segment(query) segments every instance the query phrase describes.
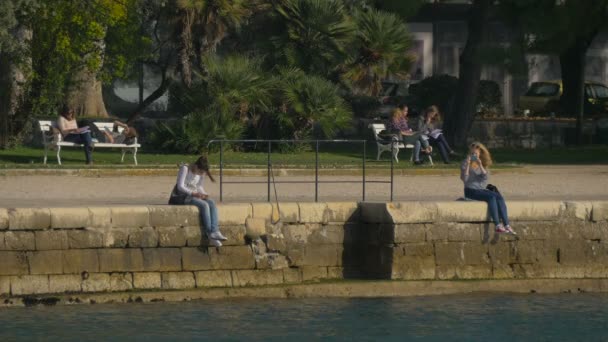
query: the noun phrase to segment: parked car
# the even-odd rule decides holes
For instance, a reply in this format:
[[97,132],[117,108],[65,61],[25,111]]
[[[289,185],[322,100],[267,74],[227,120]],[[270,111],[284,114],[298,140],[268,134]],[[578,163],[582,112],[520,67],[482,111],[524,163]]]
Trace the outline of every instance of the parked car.
[[[533,82],[526,93],[520,97],[519,102],[518,111],[522,113],[526,113],[538,115],[549,115],[552,113],[559,115],[563,114],[568,115],[568,113],[564,113],[561,103],[561,99],[563,94],[563,85],[561,80],[548,81]],[[585,82],[585,113],[592,114],[606,113],[608,110],[608,87],[600,83]]]

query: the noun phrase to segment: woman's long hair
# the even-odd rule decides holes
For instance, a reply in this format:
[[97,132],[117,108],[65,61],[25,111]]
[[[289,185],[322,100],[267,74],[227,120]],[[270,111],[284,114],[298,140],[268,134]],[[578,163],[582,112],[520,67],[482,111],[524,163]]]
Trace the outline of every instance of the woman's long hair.
[[438,107],[434,105],[430,106],[425,110],[425,119],[428,120],[428,119],[431,115],[435,114],[437,115],[433,116],[432,122],[440,122],[441,120],[441,118]]
[[63,105],[61,110],[60,115],[65,118],[65,119],[69,121],[74,120],[74,117],[73,114],[71,119],[69,119],[68,116],[72,110],[68,105]]
[[484,167],[490,167],[493,163],[492,157],[490,152],[486,146],[479,142],[475,142],[471,144],[471,147],[475,147],[479,148],[480,152],[479,158],[482,162]]
[[200,174],[206,174],[212,182],[216,182],[214,178],[211,174],[209,170],[209,165],[208,160],[206,156],[200,156],[195,162],[190,165],[190,169],[193,173]]

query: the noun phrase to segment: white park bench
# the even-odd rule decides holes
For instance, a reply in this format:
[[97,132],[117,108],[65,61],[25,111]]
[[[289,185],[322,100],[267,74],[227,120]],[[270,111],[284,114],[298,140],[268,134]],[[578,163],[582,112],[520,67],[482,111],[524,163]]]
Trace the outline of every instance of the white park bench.
[[[56,153],[58,164],[61,165],[61,160],[60,153],[62,147],[82,147],[82,144],[64,141],[62,140],[62,136],[56,126],[56,121],[44,120],[39,120],[39,124],[42,135],[42,140],[44,148],[44,164],[46,164],[49,150],[56,150]],[[134,165],[138,164],[136,156],[138,149],[142,146],[137,142],[137,138],[136,136],[131,144],[117,143],[106,143],[94,142],[93,145],[96,148],[118,148],[122,150],[121,162],[124,162],[125,153],[130,151],[133,155]],[[93,123],[102,131],[106,130],[106,128],[112,131],[114,127],[114,123],[98,122]],[[117,129],[119,133],[123,131],[123,127],[118,126]]]
[[[377,146],[377,160],[380,160],[380,157],[383,152],[392,150],[393,158],[395,162],[399,162],[398,157],[399,149],[405,148],[406,149],[412,149],[412,154],[409,161],[413,161],[414,155],[414,144],[404,144],[403,142],[399,142],[397,135],[392,135],[386,138],[379,136],[379,133],[385,130],[386,128],[384,123],[372,123],[368,125],[372,130]],[[432,158],[430,154],[427,155],[430,165],[433,166],[433,162]]]

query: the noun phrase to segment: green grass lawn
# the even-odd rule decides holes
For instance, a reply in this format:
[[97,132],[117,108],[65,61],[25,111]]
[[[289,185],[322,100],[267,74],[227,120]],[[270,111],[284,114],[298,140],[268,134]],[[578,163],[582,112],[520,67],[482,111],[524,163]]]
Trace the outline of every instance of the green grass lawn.
[[[569,147],[550,149],[527,150],[497,149],[492,151],[497,167],[511,167],[523,164],[608,164],[608,146],[586,146],[584,147]],[[54,153],[50,153],[47,167],[42,164],[43,152],[41,148],[20,147],[8,150],[0,150],[0,168],[38,168],[42,167],[57,168],[79,168],[84,166],[84,154],[81,148],[64,148],[61,153],[63,165],[58,167]],[[363,158],[361,145],[354,146],[331,144],[326,144],[320,147],[319,160],[320,168],[341,168],[360,167]],[[171,168],[181,162],[189,162],[195,159],[196,155],[148,153],[144,150],[138,154],[139,168]],[[315,168],[315,153],[311,150],[294,152],[272,152],[271,157],[274,167]],[[224,167],[265,167],[267,162],[267,155],[263,152],[244,152],[224,151]],[[131,154],[126,155],[124,164],[120,164],[120,154],[119,150],[98,149],[94,151],[95,168],[134,167]],[[366,163],[369,168],[387,167],[390,163],[388,151],[383,154],[383,158],[379,161],[375,161],[376,153],[376,145],[370,143],[367,147]],[[399,153],[400,162],[395,164],[395,168],[421,168],[430,167],[426,164],[421,166],[414,166],[408,161],[412,150],[406,150]],[[457,168],[462,157],[457,157],[454,162],[448,165],[442,164],[439,155],[434,152],[435,168]],[[219,165],[219,153],[210,153],[209,157],[212,164]]]

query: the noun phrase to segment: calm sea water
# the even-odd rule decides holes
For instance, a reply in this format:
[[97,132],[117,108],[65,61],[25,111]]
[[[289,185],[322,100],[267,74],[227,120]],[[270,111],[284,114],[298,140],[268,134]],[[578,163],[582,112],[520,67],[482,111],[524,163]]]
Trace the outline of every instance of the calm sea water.
[[173,303],[67,306],[0,309],[0,341],[29,340],[84,341],[97,340],[164,341],[211,340],[387,340],[397,341],[414,340],[449,341],[608,341],[608,296],[592,294],[564,294],[560,295],[481,295],[367,299],[228,300]]

